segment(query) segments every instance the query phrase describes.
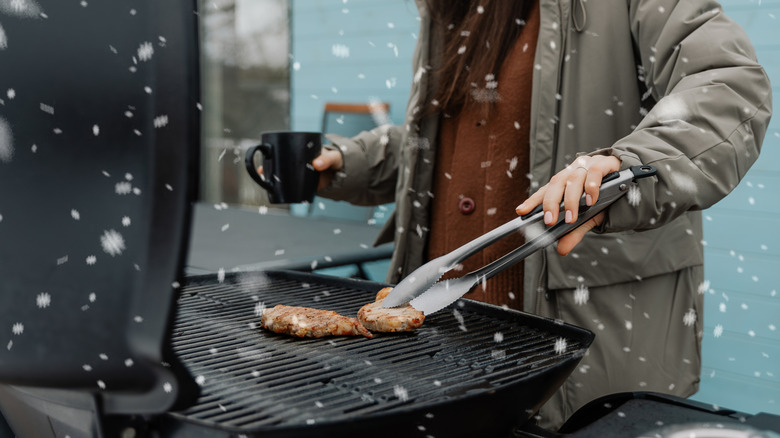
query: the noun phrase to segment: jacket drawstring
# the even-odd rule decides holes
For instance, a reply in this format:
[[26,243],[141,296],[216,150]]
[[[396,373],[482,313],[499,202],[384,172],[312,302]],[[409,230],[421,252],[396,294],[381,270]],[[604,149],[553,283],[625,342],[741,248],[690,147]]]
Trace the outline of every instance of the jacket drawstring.
[[[576,4],[573,11],[572,16],[574,24],[575,29],[579,32],[583,31],[586,25],[587,21],[587,17],[586,10],[584,2],[586,0],[576,0]],[[577,5],[582,12],[582,24],[580,24],[577,18]]]

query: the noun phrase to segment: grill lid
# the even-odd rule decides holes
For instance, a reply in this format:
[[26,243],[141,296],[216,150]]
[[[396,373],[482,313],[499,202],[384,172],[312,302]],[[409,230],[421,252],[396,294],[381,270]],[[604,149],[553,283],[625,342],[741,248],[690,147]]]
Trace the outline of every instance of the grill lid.
[[102,395],[107,412],[164,412],[181,396],[190,379],[163,344],[172,315],[173,285],[182,265],[189,220],[188,204],[195,196],[199,136],[197,109],[199,87],[196,16],[192,0],[138,0],[130,7],[122,2],[64,2],[56,0],[41,0],[2,10],[3,44],[0,51],[0,89],[5,90],[0,111],[0,327],[0,383],[78,389]]

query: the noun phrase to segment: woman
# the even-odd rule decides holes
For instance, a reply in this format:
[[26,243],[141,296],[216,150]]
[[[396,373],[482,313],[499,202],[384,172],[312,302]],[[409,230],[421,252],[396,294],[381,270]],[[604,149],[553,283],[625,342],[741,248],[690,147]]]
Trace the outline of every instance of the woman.
[[[584,192],[589,202],[597,200],[600,179],[609,172],[647,163],[657,167],[659,176],[639,181],[641,199],[622,199],[553,246],[528,257],[523,264],[488,281],[486,290],[473,292],[472,297],[576,324],[596,332],[596,340],[578,368],[538,415],[542,426],[557,427],[580,406],[601,395],[639,389],[688,396],[697,392],[701,360],[703,285],[701,211],[730,193],[757,158],[771,112],[771,87],[744,32],[723,13],[718,3],[708,0],[601,0],[475,1],[417,0],[422,22],[413,64],[414,78],[404,124],[382,127],[351,138],[328,136],[334,146],[312,162],[323,173],[320,195],[364,205],[396,202],[396,211],[378,240],[396,242],[388,282],[395,283],[430,258],[447,251],[542,203],[547,225],[557,221],[560,202],[564,202],[566,222],[576,221],[578,201]],[[465,263],[465,271],[481,266],[521,243],[517,239]]]

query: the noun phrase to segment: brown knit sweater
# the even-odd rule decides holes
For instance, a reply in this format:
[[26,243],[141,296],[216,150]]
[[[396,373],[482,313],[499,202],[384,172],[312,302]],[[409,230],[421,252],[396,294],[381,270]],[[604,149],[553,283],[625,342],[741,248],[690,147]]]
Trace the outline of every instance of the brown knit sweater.
[[[429,260],[442,255],[516,217],[515,207],[528,196],[530,102],[534,56],[539,27],[539,8],[537,3],[531,12],[524,29],[504,61],[500,70],[494,79],[488,78],[473,91],[473,99],[454,117],[442,116],[436,162],[436,171],[428,253]],[[523,296],[523,264],[520,263],[490,279],[465,297],[522,310]],[[502,256],[523,244],[523,237],[518,234],[502,240],[465,261],[462,270],[450,273],[449,277],[456,277],[472,271]],[[483,118],[479,103],[480,99],[496,99],[487,117]]]

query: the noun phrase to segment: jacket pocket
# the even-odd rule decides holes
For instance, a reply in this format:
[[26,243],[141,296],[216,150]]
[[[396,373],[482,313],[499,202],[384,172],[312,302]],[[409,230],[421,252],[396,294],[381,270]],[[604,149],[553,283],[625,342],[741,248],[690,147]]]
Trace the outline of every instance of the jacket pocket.
[[601,234],[589,233],[583,241],[566,257],[559,256],[552,245],[546,249],[548,264],[547,275],[548,289],[569,289],[584,285],[590,287],[595,287],[628,282],[676,271],[684,268],[703,264],[701,212],[689,212],[664,226],[657,229],[639,232],[632,231],[616,233]]

